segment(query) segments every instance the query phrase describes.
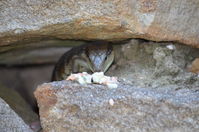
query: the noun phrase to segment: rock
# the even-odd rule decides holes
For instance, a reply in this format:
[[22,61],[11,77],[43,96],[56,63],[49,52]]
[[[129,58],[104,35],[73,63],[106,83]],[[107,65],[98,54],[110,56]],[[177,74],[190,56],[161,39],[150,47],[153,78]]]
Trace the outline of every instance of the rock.
[[1,123],[0,127],[0,131],[3,132],[32,132],[32,131],[24,122],[8,105],[9,104],[6,104],[0,97],[0,125]]
[[199,58],[196,58],[192,63],[189,69],[189,71],[196,73],[198,73],[199,75]]
[[[193,59],[199,57],[199,49],[173,43],[169,43],[165,42],[159,43],[151,42],[140,40],[132,40],[126,44],[122,45],[115,45],[114,49],[116,54],[115,57],[115,63],[106,74],[110,76],[115,76],[123,78],[131,84],[140,87],[146,87],[158,89],[182,89],[186,88],[198,90],[199,88],[199,79],[198,75],[191,72],[187,70],[187,66],[188,66],[192,63]],[[196,63],[194,67],[198,67]]]
[[1,48],[0,49],[0,65],[12,66],[21,65],[25,65],[44,64],[48,64],[57,62],[57,61],[60,57],[63,54],[71,48],[71,46],[77,46],[81,44],[82,44],[86,43],[82,41],[78,41],[60,40],[44,40],[42,41],[30,43],[25,43],[23,44],[19,43],[19,45],[10,45],[4,46]]
[[33,111],[30,106],[31,105],[28,105],[26,101],[14,90],[10,88],[5,87],[0,84],[0,96],[12,109],[13,110],[21,117],[26,124],[31,124],[32,122],[39,121],[39,119],[38,115],[34,112]]
[[[61,55],[62,55],[70,49],[71,48],[66,48],[62,47],[58,48],[56,47],[52,47],[50,48],[43,48],[37,49],[21,50],[9,51],[11,52],[4,53],[0,55],[0,65],[11,66],[18,66],[31,65],[48,64],[53,64],[57,62]],[[12,55],[14,54],[15,56]]]
[[[1,84],[5,86],[6,88],[10,88],[13,89],[19,93],[28,103],[30,105],[34,108],[37,106],[36,101],[34,96],[33,93],[38,85],[43,83],[46,82],[50,82],[52,73],[54,66],[55,65],[36,65],[38,66],[34,66],[16,67],[8,67],[10,68],[5,67],[1,67],[0,70],[0,75],[4,75],[5,76],[0,76],[0,80]],[[7,89],[4,88],[2,92],[4,91],[6,92],[4,93],[0,93],[1,96],[1,94],[4,96],[9,97],[10,94],[11,93],[6,91]],[[21,103],[21,101],[18,102]],[[11,96],[10,98],[12,98]],[[13,98],[12,100],[14,100]]]
[[80,85],[80,84],[68,81],[62,81],[58,82],[46,83],[39,86],[35,92],[35,95],[37,99],[40,110],[40,116],[43,130],[50,132],[57,131],[55,132],[72,131],[86,131],[90,132],[97,131],[122,131],[127,132],[131,131],[138,132],[173,132],[177,131],[184,132],[195,132],[199,130],[199,122],[198,118],[199,112],[199,91],[195,91],[186,89],[176,91],[174,90],[157,90],[135,87],[132,85],[127,85],[122,80],[116,89],[110,89],[105,86],[92,84],[88,85]]
[[27,42],[45,39],[60,38],[58,39],[93,40],[99,39],[108,40],[118,40],[130,38],[141,38],[158,41],[175,41],[194,46],[199,48],[199,26],[198,22],[199,16],[199,1],[192,0],[186,1],[188,0],[142,0],[138,1],[134,0],[112,1],[112,0],[101,1],[97,0],[93,1],[89,0],[72,1],[62,0],[63,1],[27,0],[23,1],[19,0],[12,1],[8,0],[0,1],[1,12],[0,17],[1,18],[0,25],[0,46],[13,45],[19,46],[17,45]]
[[156,61],[156,66],[154,74],[169,75],[176,75],[180,72],[181,68],[176,64],[174,62],[172,54],[170,50],[165,47],[159,47],[155,48],[153,55],[153,57]]

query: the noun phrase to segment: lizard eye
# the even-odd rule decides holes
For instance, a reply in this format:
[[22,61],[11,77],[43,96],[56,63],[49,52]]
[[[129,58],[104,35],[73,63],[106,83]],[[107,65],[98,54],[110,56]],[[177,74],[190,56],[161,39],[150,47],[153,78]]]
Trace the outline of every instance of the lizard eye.
[[114,52],[113,51],[109,51],[108,53],[107,51],[107,54],[105,58],[105,60],[103,66],[103,72],[106,72],[110,66],[113,62],[114,58]]
[[112,51],[109,50],[107,53],[106,57],[105,58],[106,61],[107,59],[110,55]]
[[108,57],[106,55],[105,59],[106,61]]

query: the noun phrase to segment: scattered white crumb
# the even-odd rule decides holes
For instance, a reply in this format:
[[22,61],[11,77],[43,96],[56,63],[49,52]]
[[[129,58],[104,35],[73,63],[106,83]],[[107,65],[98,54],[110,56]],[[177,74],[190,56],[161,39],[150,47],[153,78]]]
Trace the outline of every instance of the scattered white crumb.
[[105,76],[103,72],[96,72],[91,75],[85,72],[81,73],[75,74],[71,74],[66,80],[73,80],[71,81],[75,80],[79,82],[81,84],[85,84],[92,83],[92,79],[93,81],[93,83],[103,84],[108,86],[110,88],[117,88],[118,86],[118,82],[116,77],[113,77]]
[[175,45],[171,44],[169,45],[166,46],[166,47],[171,50],[175,50],[176,49]]
[[109,103],[112,107],[114,104],[114,100],[113,99],[109,99]]
[[110,88],[117,88],[119,86],[117,84],[113,83],[109,83],[106,85]]
[[119,86],[117,84],[118,82],[116,77],[113,77],[105,76],[103,72],[95,72],[97,73],[93,73],[92,76],[93,82],[96,83],[107,85],[109,88],[116,88]]

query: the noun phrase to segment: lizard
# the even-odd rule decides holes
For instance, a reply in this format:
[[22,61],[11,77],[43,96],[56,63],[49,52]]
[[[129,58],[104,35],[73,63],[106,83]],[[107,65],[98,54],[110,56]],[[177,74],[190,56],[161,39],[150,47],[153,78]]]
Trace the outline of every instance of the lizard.
[[103,72],[105,73],[109,68],[113,62],[114,60],[114,53],[112,45],[109,42],[105,41],[97,41],[89,43],[79,46],[75,47],[63,54],[58,61],[55,66],[53,72],[52,77],[52,81],[59,81],[64,79],[72,73],[85,72],[90,72],[88,73],[97,72]]

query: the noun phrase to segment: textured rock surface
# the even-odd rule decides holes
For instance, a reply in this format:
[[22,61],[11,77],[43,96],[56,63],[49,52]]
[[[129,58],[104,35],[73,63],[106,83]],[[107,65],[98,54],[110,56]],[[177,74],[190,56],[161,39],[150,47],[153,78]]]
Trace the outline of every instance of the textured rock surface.
[[60,48],[52,47],[50,48],[46,48],[34,49],[22,49],[8,52],[0,54],[0,65],[11,66],[15,66],[32,65],[47,64],[51,64],[56,63],[62,54],[63,54],[71,48],[67,48],[61,47]]
[[32,131],[14,111],[0,98],[0,131],[3,132],[32,132]]
[[0,48],[0,65],[10,65],[8,66],[16,65],[35,64],[44,64],[55,63],[60,56],[68,50],[71,46],[75,46],[86,43],[82,41],[58,40],[44,40],[39,42],[25,43],[20,43],[16,45],[7,45]]
[[192,63],[189,69],[191,72],[194,72],[199,74],[199,58],[196,58]]
[[[4,67],[0,67],[0,75],[4,75],[5,76],[0,76],[0,83],[4,85],[5,87],[13,89],[17,91],[30,105],[35,106],[36,104],[35,98],[33,94],[33,92],[39,84],[41,84],[45,82],[49,82],[51,80],[51,76],[53,69],[54,65],[39,65],[41,66],[36,66],[16,67],[12,67],[8,68]],[[2,94],[2,96],[6,97],[10,95],[9,93],[5,92],[5,93],[6,94],[2,93],[0,95]],[[18,102],[12,102],[13,104]],[[6,91],[6,89],[2,89],[4,90]],[[10,98],[12,98],[11,96]]]
[[0,97],[5,101],[23,120],[26,124],[31,124],[32,122],[39,121],[39,119],[38,115],[34,112],[33,111],[30,106],[31,105],[28,105],[26,101],[14,90],[10,88],[5,87],[0,84]]
[[[115,63],[106,74],[113,76],[117,76],[123,78],[127,81],[134,85],[145,87],[160,89],[180,89],[187,88],[192,89],[199,90],[199,79],[198,75],[190,72],[190,66],[195,59],[199,57],[199,49],[188,47],[188,46],[171,43],[157,43],[139,40],[131,40],[130,42],[124,45],[116,45],[114,49],[117,54],[115,54]],[[193,69],[197,69],[197,62],[195,61]]]
[[115,89],[110,89],[104,86],[98,85],[81,85],[67,81],[59,81],[61,82],[56,82],[44,84],[38,87],[35,93],[35,95],[39,104],[41,120],[44,131],[52,132],[54,131],[58,132],[69,131],[123,131],[127,132],[131,131],[138,132],[174,132],[178,131],[183,132],[195,132],[199,130],[199,92],[187,89],[175,91],[176,90],[156,90],[141,88],[136,88],[132,85],[126,85],[122,82],[120,82],[119,87]]
[[[150,0],[124,0],[120,1],[118,0],[114,1],[110,0],[82,0],[78,1],[72,0],[64,0],[60,1],[48,0],[23,0],[25,1],[17,0],[5,0],[0,2],[0,45],[3,46],[16,42],[33,41],[43,38],[48,39],[48,38],[75,39],[82,39],[86,40],[95,39],[105,39],[114,40],[130,38],[142,38],[160,41],[176,41],[199,47],[199,26],[198,22],[199,16],[199,1],[193,0]],[[16,43],[17,47],[20,43]]]

